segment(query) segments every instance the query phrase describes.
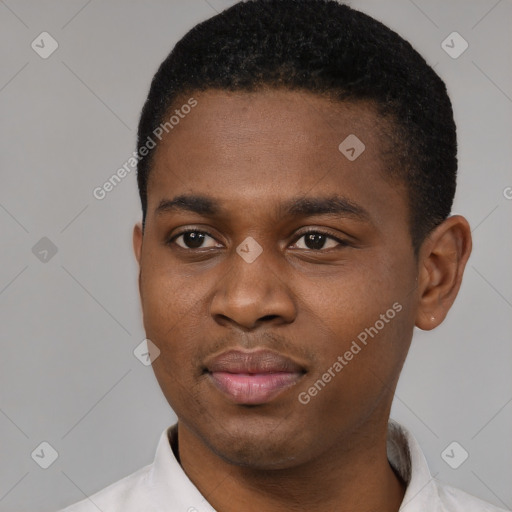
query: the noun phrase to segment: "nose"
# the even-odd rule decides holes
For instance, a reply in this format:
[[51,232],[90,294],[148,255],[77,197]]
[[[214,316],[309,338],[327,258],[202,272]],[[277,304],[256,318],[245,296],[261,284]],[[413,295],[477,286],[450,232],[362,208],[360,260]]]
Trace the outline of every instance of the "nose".
[[296,318],[296,305],[290,288],[285,281],[286,277],[284,273],[279,271],[278,264],[270,251],[264,251],[252,263],[243,259],[238,253],[234,252],[229,263],[229,270],[217,284],[210,308],[211,315],[219,324],[226,324],[231,323],[244,330],[252,330],[271,321],[276,325],[290,323]]

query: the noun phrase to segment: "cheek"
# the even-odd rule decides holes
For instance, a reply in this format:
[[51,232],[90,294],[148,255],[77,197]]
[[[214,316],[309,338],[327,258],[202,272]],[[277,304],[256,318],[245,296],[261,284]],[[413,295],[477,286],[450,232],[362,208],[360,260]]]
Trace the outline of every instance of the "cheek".
[[186,325],[190,324],[197,313],[201,298],[205,296],[206,292],[203,288],[201,279],[189,277],[182,272],[177,272],[177,267],[163,263],[152,264],[148,257],[141,274],[141,299],[145,329],[149,338],[154,337],[155,344],[166,344],[177,338],[179,333]]
[[338,276],[327,279],[319,286],[302,291],[304,309],[309,317],[310,325],[316,325],[316,352],[319,364],[316,371],[315,379],[334,365],[339,355],[344,358],[343,371],[333,373],[346,376],[336,381],[347,380],[345,384],[358,386],[365,382],[373,381],[376,377],[369,372],[373,372],[384,381],[388,381],[399,369],[407,352],[414,324],[411,304],[411,282],[415,283],[410,262],[381,258],[370,255],[367,262],[361,262],[356,266],[348,268]]
[[332,330],[333,334],[344,332],[348,335],[356,335],[362,329],[371,325],[396,302],[402,300],[407,285],[403,279],[405,273],[398,269],[404,267],[369,257],[367,263],[363,261],[343,269],[336,274],[332,274],[324,279],[306,283],[297,292],[301,298],[304,309],[308,311],[328,329]]
[[328,419],[334,425],[345,422],[355,422],[359,416],[370,415],[376,407],[385,407],[391,397],[395,381],[399,375],[408,350],[412,333],[412,326],[405,308],[400,301],[401,297],[396,293],[382,296],[375,292],[371,297],[363,297],[361,301],[347,300],[345,296],[339,296],[339,301],[332,304],[332,313],[324,316],[324,322],[320,327],[316,343],[317,364],[301,390],[306,398],[311,400],[312,412],[323,420]]
[[143,309],[146,336],[159,348],[161,354],[152,362],[153,370],[161,388],[172,407],[181,410],[178,402],[190,400],[193,389],[200,375],[200,371],[197,360],[197,343],[199,339],[198,333],[205,335],[204,329],[200,328],[201,319],[197,315],[197,300],[182,290],[175,280],[169,280],[158,277],[152,278],[148,277],[143,287],[145,293]]

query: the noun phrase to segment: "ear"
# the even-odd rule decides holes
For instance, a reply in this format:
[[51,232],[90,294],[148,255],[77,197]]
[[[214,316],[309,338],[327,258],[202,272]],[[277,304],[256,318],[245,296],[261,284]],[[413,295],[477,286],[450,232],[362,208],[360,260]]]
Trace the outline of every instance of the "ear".
[[142,300],[141,281],[141,260],[143,237],[142,223],[138,223],[134,226],[133,235],[133,247],[136,259],[139,265],[139,270],[138,281],[139,293]]
[[142,225],[139,221],[134,227],[133,234],[133,247],[136,259],[140,268],[141,258],[142,246],[143,236]]
[[465,267],[471,253],[472,246],[471,231],[467,220],[458,214],[447,219],[436,228],[426,239],[421,246],[419,255],[418,296],[419,301],[415,324],[419,329],[430,330],[438,326],[445,318],[459,291]]

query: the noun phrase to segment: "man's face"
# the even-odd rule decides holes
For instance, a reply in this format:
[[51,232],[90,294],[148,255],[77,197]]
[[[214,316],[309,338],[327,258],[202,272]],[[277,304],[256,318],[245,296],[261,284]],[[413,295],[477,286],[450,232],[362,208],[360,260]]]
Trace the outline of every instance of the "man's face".
[[[334,103],[311,93],[273,90],[258,93],[211,91],[194,94],[198,105],[163,139],[157,150],[148,185],[148,207],[143,242],[137,227],[134,240],[141,271],[140,286],[145,330],[148,338],[161,350],[153,366],[159,385],[182,424],[225,461],[262,468],[290,467],[319,457],[363,425],[387,422],[393,392],[410,343],[417,304],[415,292],[417,269],[409,233],[409,217],[405,187],[386,181],[375,114],[368,106]],[[352,133],[366,145],[364,151],[353,161],[353,141],[342,153],[338,146]],[[212,209],[199,202],[182,200],[172,208],[164,203],[180,196],[200,196],[212,201]],[[319,207],[322,200],[340,199],[330,213]],[[245,357],[265,349],[273,355]]]

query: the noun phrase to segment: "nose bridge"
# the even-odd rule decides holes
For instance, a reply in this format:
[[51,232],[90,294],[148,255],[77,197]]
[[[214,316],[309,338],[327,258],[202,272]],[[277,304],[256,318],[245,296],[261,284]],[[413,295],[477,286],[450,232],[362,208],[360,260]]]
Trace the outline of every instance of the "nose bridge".
[[263,317],[278,316],[287,321],[294,317],[295,307],[289,289],[279,275],[279,267],[270,248],[265,248],[252,237],[247,237],[236,248],[230,256],[229,269],[223,278],[218,282],[216,291],[213,298],[211,309],[212,315],[221,315],[247,327],[252,325]]
[[242,241],[236,248],[235,253],[231,256],[230,269],[226,277],[226,289],[234,298],[236,295],[252,297],[253,300],[264,300],[272,291],[272,289],[281,284],[277,281],[276,269],[272,268],[274,260],[271,249],[267,247],[265,248],[250,235]]

